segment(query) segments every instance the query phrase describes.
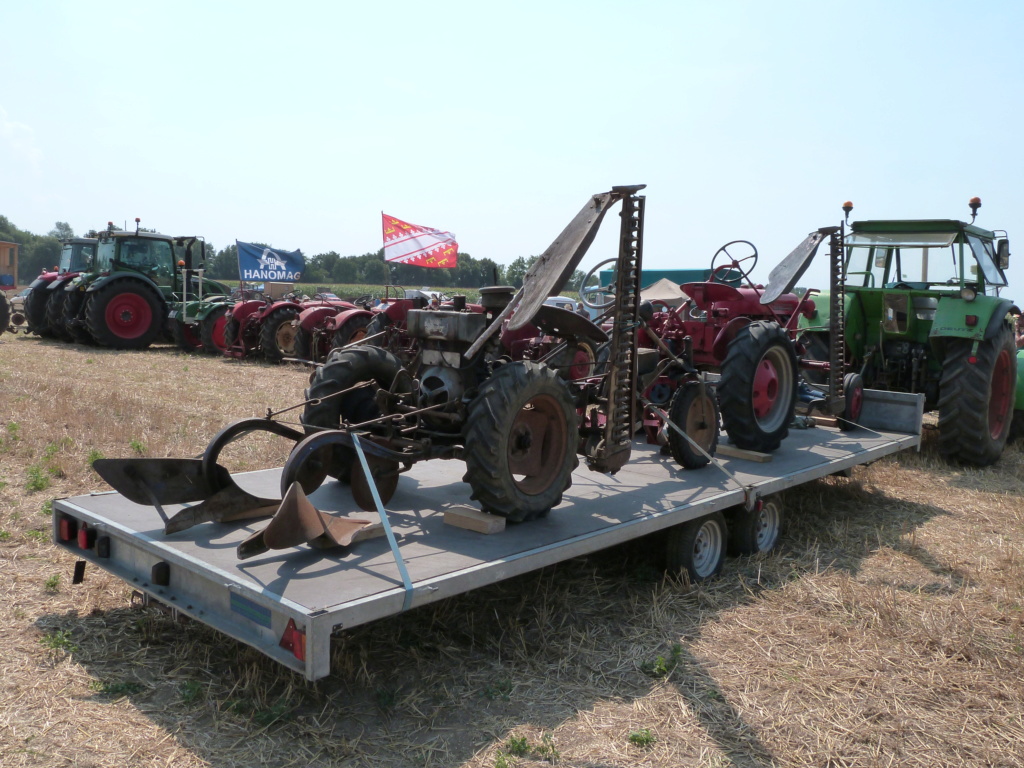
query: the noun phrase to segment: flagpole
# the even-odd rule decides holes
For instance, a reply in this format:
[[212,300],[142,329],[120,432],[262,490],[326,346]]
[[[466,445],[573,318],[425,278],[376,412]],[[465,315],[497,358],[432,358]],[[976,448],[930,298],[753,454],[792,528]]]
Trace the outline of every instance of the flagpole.
[[[383,230],[382,233],[382,257],[384,261],[385,265],[385,277],[386,285],[390,285],[392,281],[390,275],[390,268],[389,263],[387,259],[386,254],[383,243],[384,242],[383,235]],[[383,211],[381,211],[382,221],[383,223],[384,216]],[[385,293],[389,292],[388,291],[385,285]]]

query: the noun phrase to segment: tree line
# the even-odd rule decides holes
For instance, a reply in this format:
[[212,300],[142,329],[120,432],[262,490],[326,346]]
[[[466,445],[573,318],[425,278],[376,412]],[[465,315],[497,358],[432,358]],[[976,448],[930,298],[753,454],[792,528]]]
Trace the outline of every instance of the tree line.
[[[474,288],[490,285],[509,285],[517,288],[522,285],[523,277],[540,256],[518,257],[507,265],[501,265],[489,258],[476,259],[467,253],[458,253],[458,266],[453,269],[437,269],[385,262],[382,248],[374,252],[345,256],[332,251],[307,257],[302,283],[328,283],[376,285],[389,284],[412,286],[427,284],[435,287]],[[61,241],[75,237],[73,229],[65,222],[56,222],[54,228],[44,235],[38,235],[18,228],[4,216],[0,216],[0,239],[19,244],[18,284],[28,284],[42,271],[49,270],[59,263]],[[233,244],[219,250],[211,243],[206,243],[206,275],[214,279],[239,280],[237,245]],[[576,269],[565,290],[577,291],[585,273]]]

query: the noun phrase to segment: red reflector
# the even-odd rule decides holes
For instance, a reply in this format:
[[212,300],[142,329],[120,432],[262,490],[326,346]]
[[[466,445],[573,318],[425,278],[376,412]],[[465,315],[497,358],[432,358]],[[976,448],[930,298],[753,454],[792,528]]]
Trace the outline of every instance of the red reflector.
[[96,532],[83,524],[77,534],[78,546],[82,549],[92,549],[95,543],[96,537]]
[[77,521],[72,518],[64,517],[60,519],[58,529],[58,535],[61,541],[69,542],[75,539],[77,535],[78,527]]
[[968,363],[973,365],[977,363],[977,359],[978,360],[976,356],[969,356],[967,360]]
[[305,661],[306,641],[306,637],[304,631],[299,631],[293,619],[289,619],[287,626],[283,634],[279,645],[287,650],[291,651],[296,658],[301,661]]
[[965,318],[965,322],[967,326],[972,327],[976,326],[978,322],[978,316],[974,315],[967,315]]

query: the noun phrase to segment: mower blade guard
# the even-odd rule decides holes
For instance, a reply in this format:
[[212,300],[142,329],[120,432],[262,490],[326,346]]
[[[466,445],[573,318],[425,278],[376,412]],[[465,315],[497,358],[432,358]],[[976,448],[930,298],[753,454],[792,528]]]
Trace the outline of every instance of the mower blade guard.
[[809,266],[821,242],[828,236],[838,229],[837,227],[824,227],[810,234],[781,262],[773,268],[769,276],[768,283],[759,301],[763,305],[770,304],[778,299],[781,295],[792,291],[797,282]]
[[214,522],[223,523],[269,516],[273,515],[280,504],[280,500],[258,497],[246,492],[229,479],[229,484],[195,506],[184,508],[168,520],[165,525],[164,533],[168,535],[182,531],[203,522]]
[[328,515],[317,509],[307,498],[298,482],[293,482],[289,487],[276,513],[268,525],[239,544],[237,551],[239,560],[265,553],[272,549],[284,549],[307,543],[316,548],[345,547],[367,536],[357,537],[359,533],[371,527],[369,521]]
[[93,469],[116,491],[132,502],[143,505],[165,505],[186,503],[204,500],[216,492],[203,473],[203,460],[197,459],[150,458],[130,459],[98,459],[93,462]]

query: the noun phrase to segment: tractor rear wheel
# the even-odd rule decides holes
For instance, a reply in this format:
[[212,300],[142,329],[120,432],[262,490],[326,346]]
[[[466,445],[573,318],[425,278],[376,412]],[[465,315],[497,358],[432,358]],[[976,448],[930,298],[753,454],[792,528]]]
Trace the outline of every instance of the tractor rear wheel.
[[240,324],[238,320],[233,317],[226,318],[223,330],[224,353],[228,354],[233,346],[238,345],[242,345],[244,350],[244,342],[239,338],[240,332]]
[[85,324],[85,307],[92,294],[77,291],[69,292],[64,304],[62,322],[74,342],[87,345],[95,345],[96,343]]
[[483,385],[469,406],[464,434],[466,473],[462,479],[472,487],[472,498],[480,502],[483,511],[504,517],[513,522],[522,522],[544,516],[562,500],[562,494],[572,483],[571,473],[579,463],[574,449],[579,438],[577,413],[568,388],[553,369],[541,363],[521,361],[503,365]]
[[[343,422],[360,423],[373,419],[381,415],[375,399],[375,388],[390,390],[402,366],[398,358],[385,350],[370,346],[361,346],[346,350],[335,350],[329,355],[326,363],[315,371],[312,377],[310,387],[305,390],[306,401],[320,399],[317,403],[307,402],[301,420],[308,435],[323,429],[339,429]],[[336,446],[327,473],[343,482],[349,482],[353,463],[356,459],[354,450],[345,446]],[[357,389],[340,396],[336,394],[365,382],[373,382],[376,386]]]
[[31,290],[26,297],[24,305],[29,331],[43,337],[49,337],[53,335],[46,320],[46,311],[48,299],[48,293],[45,285]]
[[295,353],[295,329],[299,311],[297,307],[289,306],[283,306],[271,312],[264,320],[260,332],[260,345],[263,356],[269,362],[280,362],[286,357],[293,357]]
[[[718,404],[713,392],[705,385],[699,382],[694,381],[682,384],[673,395],[669,407],[669,418],[705,451],[713,456],[717,447],[719,435],[719,413]],[[673,457],[678,464],[687,469],[699,468],[707,465],[710,460],[690,444],[686,439],[670,426],[668,430],[668,445]]]
[[11,322],[11,308],[4,292],[0,292],[0,334],[8,330]]
[[198,330],[195,325],[191,325],[177,320],[171,320],[171,331],[175,345],[180,349],[187,352],[195,352],[202,348],[202,343],[199,336]]
[[332,341],[333,347],[336,348],[343,347],[364,338],[367,334],[367,329],[370,324],[372,317],[365,315],[356,315],[347,320],[335,330]]
[[52,291],[46,291],[49,295],[46,304],[46,322],[54,336],[64,341],[73,341],[73,337],[64,322],[64,308],[68,294],[62,288]]
[[139,280],[123,277],[105,285],[91,295],[86,308],[86,324],[91,335],[100,345],[117,349],[146,349],[161,335],[166,318],[162,299],[149,285]]
[[224,334],[227,321],[227,312],[229,308],[225,305],[213,308],[200,322],[200,339],[203,351],[207,354],[214,355],[223,355],[227,346]]
[[976,353],[972,355],[973,342],[967,339],[951,339],[947,341],[939,387],[939,451],[945,459],[980,466],[990,465],[1000,457],[1011,427],[1016,383],[1016,353],[1012,330],[1005,324],[995,337],[981,341]]
[[797,395],[797,362],[793,346],[785,330],[774,322],[759,321],[751,323],[740,330],[730,344],[721,368],[721,379],[717,388],[724,427],[732,443],[742,449],[764,452],[775,451],[788,434],[788,428],[793,419]]

